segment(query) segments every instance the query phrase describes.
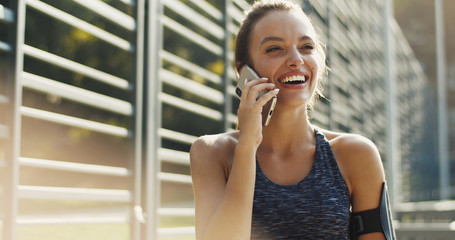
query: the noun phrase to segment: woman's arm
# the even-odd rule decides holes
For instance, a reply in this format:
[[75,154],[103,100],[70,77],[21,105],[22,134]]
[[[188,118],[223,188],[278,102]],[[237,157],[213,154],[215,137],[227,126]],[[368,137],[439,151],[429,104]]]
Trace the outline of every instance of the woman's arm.
[[210,146],[207,140],[203,138],[196,141],[193,145],[190,152],[191,160],[191,167],[196,208],[196,236],[198,240],[207,239],[250,239],[252,209],[255,175],[255,153],[254,148],[245,145],[236,147],[234,161],[228,178],[226,181],[225,171],[222,164],[217,160],[224,151],[217,151],[218,146]]
[[[342,161],[342,165],[347,173],[351,191],[351,196],[352,212],[359,212],[372,209],[379,207],[382,189],[382,185],[385,180],[385,175],[381,159],[378,151],[375,145],[370,140],[358,135],[351,134],[341,138],[342,139],[337,147],[339,156]],[[382,233],[375,233],[365,234],[358,237],[359,240],[379,240],[386,239]]]
[[[271,91],[257,100],[258,92],[267,89],[273,89],[273,84],[269,84],[263,79],[256,79],[245,84],[238,112],[240,131],[235,139],[227,134],[202,137],[193,143],[190,154],[191,167],[196,208],[196,236],[198,240],[207,239],[230,239],[243,240],[250,239],[253,202],[256,170],[256,151],[262,140],[262,120],[261,111],[266,102],[279,92]],[[232,161],[232,167],[228,170],[227,163]]]

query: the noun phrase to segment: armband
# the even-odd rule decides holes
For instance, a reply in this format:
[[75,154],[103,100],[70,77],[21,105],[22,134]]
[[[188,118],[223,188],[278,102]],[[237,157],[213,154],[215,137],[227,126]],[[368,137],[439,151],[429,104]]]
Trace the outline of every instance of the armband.
[[350,228],[350,239],[353,240],[357,239],[358,236],[365,234],[376,232],[382,232],[387,240],[394,240],[396,239],[390,205],[388,191],[387,186],[385,181],[382,187],[382,191],[381,195],[380,204],[378,208],[352,213],[351,217]]

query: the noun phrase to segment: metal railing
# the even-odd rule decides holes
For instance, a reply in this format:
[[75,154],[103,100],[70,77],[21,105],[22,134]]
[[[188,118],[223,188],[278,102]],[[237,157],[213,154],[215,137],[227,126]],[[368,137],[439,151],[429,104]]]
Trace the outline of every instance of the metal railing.
[[[38,225],[97,223],[123,223],[131,225],[132,229],[140,224],[131,212],[134,206],[140,205],[140,197],[134,193],[140,189],[140,176],[139,172],[141,161],[142,131],[140,131],[142,106],[142,77],[126,79],[110,72],[114,69],[102,70],[70,57],[66,50],[56,51],[55,46],[48,46],[55,50],[42,49],[46,44],[37,44],[29,34],[33,27],[27,19],[32,18],[50,22],[56,26],[82,32],[95,41],[100,41],[130,55],[130,60],[137,66],[143,65],[144,59],[135,57],[138,52],[145,51],[136,36],[144,31],[144,25],[134,17],[102,1],[88,1],[76,0],[66,4],[84,6],[84,14],[78,16],[50,3],[37,0],[20,0],[9,9],[2,6],[2,20],[14,26],[10,42],[2,42],[1,49],[15,54],[8,62],[16,71],[5,80],[9,90],[2,94],[1,103],[8,103],[6,125],[2,125],[2,136],[7,138],[4,169],[9,173],[3,196],[5,200],[2,234],[4,239],[15,239],[21,228]],[[56,145],[63,141],[71,141],[64,132],[71,129],[75,132],[85,131],[91,135],[99,133],[101,138],[122,141],[128,144],[124,167],[95,162],[87,164],[73,152],[50,160],[43,156],[52,156],[54,151],[42,152],[28,148],[26,138],[35,135],[37,128],[27,127],[31,123],[41,128],[49,125],[51,130],[48,136],[43,135],[43,141]],[[62,177],[69,173],[78,178],[84,176],[95,177],[96,181],[88,187],[72,183],[60,184],[58,179],[54,184],[49,180],[32,179],[34,175],[45,174],[50,172],[54,175]],[[113,95],[109,96],[105,93],[90,86],[67,80],[72,78],[71,74],[75,74],[86,81],[93,81],[117,89],[117,93],[130,96],[120,98]],[[98,109],[112,113],[111,119],[118,119],[113,123],[97,118],[84,117],[79,113],[85,109]],[[122,189],[95,187],[104,177],[132,182]],[[98,207],[101,211],[93,212],[82,208],[62,210],[68,201],[80,201]],[[80,110],[66,111],[58,103],[51,107],[41,100],[44,95],[65,101],[65,105]],[[51,201],[55,206],[50,207],[50,213],[30,214],[19,208],[39,209],[43,207],[41,200]],[[67,71],[67,78],[61,79],[62,75],[46,74],[32,66],[29,59],[53,71]],[[116,27],[107,30],[99,21],[93,21],[93,16],[100,16],[107,21],[115,23]],[[124,7],[136,13],[136,8],[144,8],[143,1],[128,2]],[[103,207],[100,203],[115,203],[122,207],[118,210],[110,210],[102,211]],[[51,31],[47,39],[61,39],[67,32]],[[127,31],[133,36],[128,40],[113,33],[112,29],[116,32]],[[138,239],[139,233],[131,230],[131,239]],[[117,124],[122,118],[135,124]],[[40,104],[30,104],[30,97],[35,97]],[[139,76],[130,68],[131,76]],[[52,214],[56,209],[62,209],[56,214]],[[54,130],[61,134],[53,134]],[[48,77],[53,75],[61,78]],[[133,180],[137,175],[139,180]],[[18,200],[24,204],[18,205]],[[58,130],[63,126],[65,130]]]
[[444,201],[412,202],[400,203],[396,208],[396,219],[399,221],[396,223],[397,231],[397,236],[401,239],[453,239],[455,236],[455,201]]

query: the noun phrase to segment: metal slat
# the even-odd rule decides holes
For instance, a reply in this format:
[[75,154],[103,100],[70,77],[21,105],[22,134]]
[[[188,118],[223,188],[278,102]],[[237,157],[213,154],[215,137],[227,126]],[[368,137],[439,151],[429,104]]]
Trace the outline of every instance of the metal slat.
[[8,138],[9,134],[9,127],[6,125],[4,125],[0,124],[0,139],[4,139]]
[[5,42],[1,41],[0,42],[0,51],[7,52],[11,52],[12,50],[12,49],[11,45]]
[[317,1],[312,1],[311,4],[314,9],[324,18],[326,18],[328,17],[328,13],[327,2],[326,0],[322,0]]
[[227,27],[229,31],[229,33],[234,35],[238,33],[236,32],[238,32],[240,28],[236,25],[237,24],[231,23],[226,24],[228,25]]
[[91,164],[86,164],[70,162],[66,162],[53,160],[30,158],[20,157],[19,160],[20,165],[23,166],[42,168],[63,171],[68,171],[73,172],[94,174],[103,175],[123,177],[127,177],[130,176],[130,171],[126,168],[108,166],[104,166]]
[[9,102],[9,98],[7,96],[1,95],[0,96],[0,104],[8,104]]
[[219,21],[222,21],[224,16],[223,17],[223,13],[218,9],[210,4],[206,1],[196,0],[190,0],[194,5],[198,6],[200,10],[210,15],[214,18]]
[[165,238],[184,237],[189,237],[194,236],[195,232],[195,228],[193,227],[177,227],[173,228],[162,228],[158,229],[158,236],[161,238]]
[[222,56],[223,52],[223,48],[207,39],[194,31],[188,28],[166,16],[162,15],[160,18],[161,23],[165,26],[172,30],[176,33],[187,39],[192,42],[204,48],[209,51],[218,56]]
[[120,1],[127,5],[131,6],[135,6],[136,4],[136,0],[118,0]]
[[202,98],[218,104],[224,104],[224,97],[223,93],[217,90],[211,88],[175,73],[162,68],[159,72],[159,75],[163,82],[185,91],[190,92],[197,95]]
[[232,19],[236,21],[238,24],[242,23],[245,17],[245,14],[242,12],[247,8],[243,9],[239,9],[236,7],[232,5],[230,5],[228,9],[228,13]]
[[158,133],[162,138],[166,139],[171,140],[182,143],[189,144],[189,145],[193,143],[197,138],[196,136],[189,135],[184,133],[173,131],[168,129],[160,128],[159,130],[158,128]]
[[238,97],[235,92],[236,87],[235,87],[231,85],[230,84],[227,88],[228,93],[232,95],[230,96],[235,96],[237,99]]
[[161,181],[168,182],[186,184],[192,184],[192,181],[191,176],[187,175],[186,175],[171,173],[160,172],[158,175],[158,177]]
[[109,214],[105,216],[50,216],[28,217],[21,217],[17,219],[17,223],[22,226],[26,226],[31,225],[35,226],[38,225],[50,225],[54,226],[57,225],[80,224],[101,224],[124,223],[129,223],[129,215],[124,214],[120,215]]
[[59,96],[70,100],[106,110],[124,115],[131,116],[133,113],[133,107],[131,103],[114,98],[76,87],[53,80],[36,75],[25,72],[22,73],[23,86],[34,90]]
[[335,16],[339,18],[343,23],[347,23],[349,19],[347,13],[350,12],[346,9],[345,4],[340,1],[334,1],[332,6],[333,11],[335,14]]
[[[227,65],[227,71],[226,73],[228,77],[229,78],[233,80],[235,80],[235,84],[237,82],[237,78],[236,71],[233,67],[229,65],[228,67]],[[228,58],[229,61],[234,61],[234,54],[233,52],[229,52],[228,54],[227,52]]]
[[250,6],[250,4],[244,0],[232,0],[232,2],[236,4],[240,9],[245,10],[249,8]]
[[434,201],[416,202],[412,202],[400,203],[397,205],[395,207],[398,212],[417,212],[415,211],[422,212],[436,212],[451,211],[455,211],[455,201],[451,200],[447,200],[443,201]]
[[230,122],[232,124],[236,124],[238,120],[238,118],[236,114],[230,113],[228,115],[228,122]]
[[129,137],[130,135],[128,129],[116,126],[106,124],[87,120],[60,114],[22,106],[20,109],[22,115],[25,116],[52,122],[60,124],[78,127],[94,131],[121,137]]
[[73,1],[86,8],[94,12],[108,20],[128,30],[132,31],[136,31],[136,24],[134,18],[123,12],[118,10],[110,5],[99,0],[73,0]]
[[82,188],[49,187],[45,186],[25,186],[21,185],[23,186],[18,186],[18,194],[19,198],[26,199],[59,200],[84,201],[116,202],[129,203],[131,200],[131,193],[127,190],[102,189]]
[[189,161],[189,153],[187,152],[179,151],[170,149],[160,148],[158,151],[158,155],[160,160],[166,162],[184,165],[189,166],[190,162]]
[[62,68],[75,72],[94,79],[112,86],[127,90],[132,89],[128,81],[95,69],[59,56],[52,54],[31,46],[24,45],[23,50],[25,54],[31,57],[36,58]]
[[214,83],[218,84],[222,84],[222,80],[221,76],[207,70],[207,69],[203,68],[198,65],[191,62],[171,53],[164,50],[160,51],[160,55],[163,59],[164,60],[171,62],[176,65],[183,68],[188,71],[195,73],[209,80]]
[[5,7],[1,4],[0,5],[0,22],[14,23],[14,17],[15,16],[14,12],[10,9]]
[[26,0],[27,5],[47,15],[65,23],[74,27],[82,30],[110,44],[119,48],[130,52],[134,51],[134,46],[132,46],[130,42],[115,35],[101,29],[80,19],[60,10],[38,0]]
[[397,229],[397,233],[402,232],[408,232],[408,234],[412,232],[415,235],[428,234],[431,236],[435,237],[434,233],[440,233],[440,235],[435,235],[438,236],[444,236],[446,237],[451,236],[455,236],[455,224],[453,223],[397,223],[395,224]]
[[195,215],[195,209],[193,208],[159,208],[157,212],[158,212],[159,215],[164,216],[177,216],[194,217]]
[[187,20],[193,23],[198,26],[203,30],[208,33],[220,40],[224,39],[224,29],[210,20],[206,18],[194,10],[178,0],[167,0],[162,2],[164,6],[166,6]]
[[223,114],[219,111],[214,110],[210,108],[190,102],[173,96],[165,93],[159,93],[159,98],[162,102],[183,110],[202,116],[215,120],[220,121],[223,119]]

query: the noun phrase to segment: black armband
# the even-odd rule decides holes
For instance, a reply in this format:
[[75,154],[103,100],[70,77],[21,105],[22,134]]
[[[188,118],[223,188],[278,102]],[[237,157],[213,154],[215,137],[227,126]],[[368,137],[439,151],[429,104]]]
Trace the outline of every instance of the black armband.
[[389,200],[388,192],[386,182],[383,183],[380,204],[378,208],[352,213],[351,217],[350,228],[350,239],[353,240],[357,239],[357,237],[361,235],[370,233],[379,232],[383,233],[387,240],[396,240],[395,233],[393,226],[393,222]]

